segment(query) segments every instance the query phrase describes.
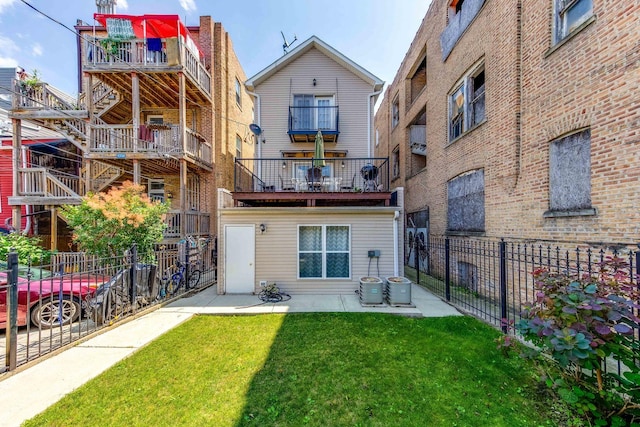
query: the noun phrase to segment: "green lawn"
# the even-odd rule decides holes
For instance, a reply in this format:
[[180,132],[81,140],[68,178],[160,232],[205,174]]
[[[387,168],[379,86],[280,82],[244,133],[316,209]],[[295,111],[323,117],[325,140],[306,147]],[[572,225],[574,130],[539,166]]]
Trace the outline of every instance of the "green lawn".
[[553,425],[550,402],[545,402],[532,369],[518,357],[504,358],[493,343],[499,332],[474,319],[463,317],[435,318],[409,318],[382,314],[328,313],[246,316],[199,316],[171,331],[69,395],[25,425],[68,426],[94,425],[107,426],[501,426],[532,426]]

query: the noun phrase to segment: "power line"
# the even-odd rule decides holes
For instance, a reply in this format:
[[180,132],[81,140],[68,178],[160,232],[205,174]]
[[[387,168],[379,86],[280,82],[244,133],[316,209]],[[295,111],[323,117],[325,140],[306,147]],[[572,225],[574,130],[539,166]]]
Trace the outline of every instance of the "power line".
[[[20,1],[36,12],[40,14],[66,29],[86,42],[98,48],[102,48],[96,42],[88,39],[78,32],[48,15],[29,3],[25,0]],[[115,57],[116,61],[120,62],[131,69],[131,70],[144,75],[156,83],[165,87],[167,87],[152,74],[144,71],[123,60],[119,57]],[[235,120],[218,114],[220,118],[245,126],[249,129],[249,124],[241,122]],[[185,96],[185,99],[191,103],[201,108],[206,107],[201,104],[190,99]],[[170,91],[179,96],[179,92],[172,88],[168,87]],[[91,88],[85,89],[85,93],[89,96],[89,92]],[[212,114],[216,116],[216,112],[212,110]]]

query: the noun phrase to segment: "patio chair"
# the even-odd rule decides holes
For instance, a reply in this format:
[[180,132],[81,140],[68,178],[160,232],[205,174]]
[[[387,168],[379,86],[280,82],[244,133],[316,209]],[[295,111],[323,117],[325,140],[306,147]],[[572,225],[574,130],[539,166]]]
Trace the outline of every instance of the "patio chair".
[[295,190],[295,186],[288,179],[288,184],[287,182],[286,186],[284,180],[281,175],[279,175],[280,185],[281,190],[284,191],[293,191]]
[[348,182],[347,182],[343,185],[340,186],[341,191],[348,191],[346,192],[352,191],[354,190],[356,175],[356,173],[355,172],[350,183]]
[[322,191],[322,186],[323,180],[324,178],[322,174],[322,169],[319,167],[314,167],[307,170],[306,178],[308,187],[311,191]]

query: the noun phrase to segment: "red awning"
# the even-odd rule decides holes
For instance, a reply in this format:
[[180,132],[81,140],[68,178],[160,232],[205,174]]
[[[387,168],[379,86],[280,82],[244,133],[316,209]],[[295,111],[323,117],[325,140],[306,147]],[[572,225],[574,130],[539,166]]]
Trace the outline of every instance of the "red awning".
[[[107,19],[110,18],[127,20],[131,22],[136,38],[168,38],[181,36],[188,40],[193,40],[187,28],[181,21],[179,15],[143,15],[139,16],[118,14],[99,14],[95,13],[93,18],[100,23],[103,27],[107,28]],[[196,45],[202,58],[204,56],[197,45]]]

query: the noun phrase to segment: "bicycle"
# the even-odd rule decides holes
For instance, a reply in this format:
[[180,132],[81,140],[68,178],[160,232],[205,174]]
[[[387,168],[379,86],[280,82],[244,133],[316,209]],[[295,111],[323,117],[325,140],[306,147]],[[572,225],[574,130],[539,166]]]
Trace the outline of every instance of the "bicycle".
[[159,292],[159,297],[163,298],[167,296],[175,296],[184,284],[186,290],[194,289],[198,286],[201,276],[201,271],[198,269],[193,267],[189,269],[188,280],[185,280],[186,269],[186,265],[178,261],[176,264],[169,267],[165,270],[160,280],[161,282],[161,286]]

